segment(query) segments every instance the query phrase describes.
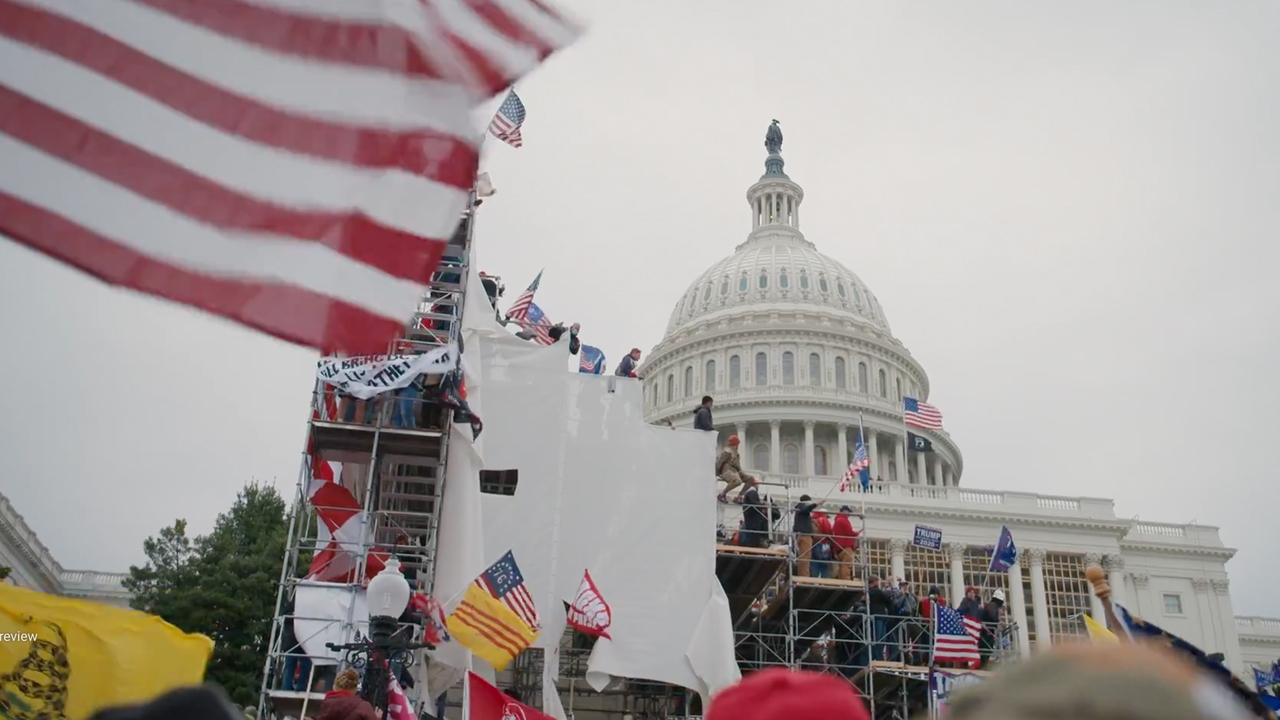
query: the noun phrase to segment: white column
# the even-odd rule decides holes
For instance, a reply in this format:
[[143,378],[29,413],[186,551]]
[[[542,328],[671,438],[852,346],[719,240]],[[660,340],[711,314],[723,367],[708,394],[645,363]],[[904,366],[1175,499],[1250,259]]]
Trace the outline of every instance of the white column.
[[950,487],[954,487],[956,483],[953,474],[952,468],[948,465],[944,470],[944,485]]
[[906,446],[904,437],[895,437],[896,468],[897,472],[895,480],[904,484],[908,482],[909,476],[906,463]]
[[848,426],[844,424],[837,424],[837,461],[829,464],[828,472],[843,476],[847,470],[849,465],[848,450],[848,442],[847,438]]
[[[735,432],[740,442],[739,449],[740,458],[749,458],[753,455],[750,451],[750,446],[748,442],[747,435],[748,425],[744,422],[740,422],[735,424]],[[763,470],[758,467],[757,470]],[[749,462],[747,465],[751,466]]]
[[[891,554],[891,573],[894,578],[905,579],[905,551],[907,543],[904,539],[898,538],[892,538],[889,543]],[[920,589],[914,589],[918,596],[920,593]]]
[[770,439],[771,443],[770,454],[770,473],[779,474],[781,449],[780,434],[780,421],[776,420],[770,420]]
[[1020,656],[1026,658],[1030,656],[1031,651],[1021,564],[1019,560],[1013,563],[1008,570],[1009,590],[1009,601],[1012,617],[1017,626],[1017,639]]
[[[1089,589],[1090,603],[1090,613],[1094,621],[1099,623],[1105,627],[1107,624],[1105,610],[1102,600],[1094,593],[1092,583],[1086,583]],[[1085,556],[1085,562],[1086,568],[1093,567],[1101,567],[1103,559],[1100,553],[1087,553]]]
[[926,453],[918,452],[916,453],[917,469],[917,484],[922,485],[928,485],[928,478]]
[[958,544],[948,544],[947,551],[950,562],[951,590],[951,607],[957,607],[965,594],[964,567],[964,559],[966,546]]
[[870,476],[872,480],[882,476],[883,472],[883,462],[879,452],[876,432],[870,431],[864,439],[864,442],[868,443],[868,448],[870,463]]
[[932,484],[939,487],[944,487],[944,479],[942,473],[942,461],[940,457],[935,454],[933,462]]
[[1036,647],[1041,650],[1051,648],[1052,642],[1047,605],[1047,598],[1043,566],[1045,551],[1039,548],[1031,548],[1024,550],[1023,554],[1029,559],[1032,590],[1034,621],[1037,638]]
[[807,476],[815,475],[814,429],[815,425],[814,421],[804,421],[803,425],[804,429],[804,463],[801,474]]
[[1116,555],[1106,555],[1103,559],[1103,566],[1108,574],[1108,580],[1111,590],[1111,595],[1113,602],[1125,603],[1123,595],[1124,591],[1124,560],[1122,556]]

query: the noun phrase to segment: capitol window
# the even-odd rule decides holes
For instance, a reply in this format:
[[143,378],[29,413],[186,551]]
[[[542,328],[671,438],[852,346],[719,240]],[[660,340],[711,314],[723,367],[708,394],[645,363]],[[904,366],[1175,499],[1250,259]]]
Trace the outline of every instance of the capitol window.
[[789,351],[783,353],[782,358],[782,380],[784,385],[795,385],[795,367],[794,354]]
[[841,357],[837,357],[834,362],[835,370],[835,384],[838,389],[845,389],[847,385],[845,360]]
[[879,395],[883,398],[887,398],[887,380],[885,371],[882,369],[878,371],[878,376],[879,386],[878,384]]
[[868,393],[868,386],[869,382],[868,377],[868,368],[865,362],[859,362],[858,367],[858,390],[863,393]]
[[793,444],[786,444],[783,448],[783,472],[789,474],[799,474],[800,470],[799,449],[797,445]]
[[726,296],[729,294],[730,284],[729,278],[726,276],[722,281],[721,285],[720,294],[722,296]]
[[673,401],[674,397],[674,376],[670,373],[667,377],[666,388],[666,401],[669,403]]
[[829,288],[825,277],[819,277],[819,288],[822,293],[827,293]]
[[820,476],[824,476],[828,475],[828,464],[827,451],[824,446],[815,446],[815,467],[814,474]]
[[762,271],[759,277],[758,281],[758,285],[760,289],[767,289],[769,281],[767,273]]
[[838,281],[837,286],[838,293],[842,298],[846,296],[846,289],[844,283]]
[[1181,596],[1175,593],[1164,593],[1162,596],[1164,615],[1172,615],[1179,616],[1184,614]]
[[752,456],[753,468],[762,471],[768,471],[770,468],[770,450],[768,445],[761,443],[754,446]]
[[808,290],[810,287],[809,279],[807,275],[804,271],[801,271],[799,278],[799,285],[802,290]]
[[744,275],[739,278],[738,288],[739,292],[746,292],[748,288],[748,278]]
[[708,283],[705,290],[704,295],[704,302],[709,301],[712,293],[712,284]]
[[705,371],[704,385],[703,389],[704,393],[709,393],[715,389],[716,369],[716,364],[714,360],[707,360]]
[[686,368],[684,375],[684,397],[689,397],[693,395],[693,368],[690,366]]
[[740,387],[741,383],[741,360],[738,355],[730,356],[729,363],[729,387],[735,389]]
[[768,380],[768,366],[767,355],[762,352],[756,354],[755,359],[755,385],[760,386],[766,385]]
[[811,353],[809,357],[809,383],[812,387],[821,385],[821,377],[822,373],[820,356],[816,353]]
[[789,281],[785,270],[780,271],[778,280],[780,288],[785,289],[789,288]]

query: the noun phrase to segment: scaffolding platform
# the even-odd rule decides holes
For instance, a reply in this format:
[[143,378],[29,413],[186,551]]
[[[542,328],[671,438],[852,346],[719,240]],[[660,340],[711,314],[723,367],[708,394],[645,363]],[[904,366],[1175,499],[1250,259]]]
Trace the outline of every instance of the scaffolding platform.
[[778,594],[762,611],[761,617],[764,622],[769,623],[782,620],[792,608],[809,611],[830,612],[851,612],[856,597],[862,593],[865,588],[864,580],[847,580],[807,577],[792,577],[789,584],[784,584]]
[[716,574],[729,600],[731,616],[737,627],[748,614],[754,602],[773,579],[784,570],[788,557],[787,550],[744,547],[728,545],[716,545]]
[[440,461],[443,433],[440,429],[418,428],[406,428],[316,420],[312,420],[312,435],[316,450],[323,459],[338,458],[344,455],[360,455],[366,460],[375,452],[375,436],[378,456],[383,457],[394,455]]
[[305,701],[308,717],[315,717],[319,712],[320,707],[325,697],[325,693],[319,692],[289,691],[272,689],[266,692],[276,717],[281,718],[285,717],[298,718],[303,717],[302,709]]

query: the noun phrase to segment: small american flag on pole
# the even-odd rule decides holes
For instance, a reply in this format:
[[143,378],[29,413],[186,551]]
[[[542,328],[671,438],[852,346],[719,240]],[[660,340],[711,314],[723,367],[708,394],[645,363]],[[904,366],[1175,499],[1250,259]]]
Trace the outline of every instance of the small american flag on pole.
[[904,421],[906,425],[928,430],[941,430],[943,426],[943,416],[937,408],[927,403],[911,397],[904,397]]
[[866,448],[862,441],[861,435],[859,437],[857,443],[853,461],[842,478],[839,487],[839,492],[848,492],[851,488],[855,478],[859,478],[863,470],[869,468],[869,456]]
[[523,329],[533,332],[535,342],[544,345],[550,345],[554,343],[548,331],[551,324],[539,307],[531,302],[523,321]]
[[535,294],[539,287],[543,272],[541,269],[538,274],[525,291],[521,293],[507,311],[507,317],[517,320],[523,320],[526,316],[533,301]]
[[934,661],[966,662],[975,667],[980,663],[979,642],[982,626],[978,620],[965,616],[945,605],[930,600],[934,606],[937,623],[934,648]]
[[535,604],[511,551],[508,551],[476,580],[475,584],[508,607],[532,630],[537,631],[540,625],[539,617]]
[[434,0],[389,3],[276,0],[0,0],[0,234],[110,284],[201,309],[290,342],[350,354],[381,353],[409,320],[466,208],[476,175],[480,138],[471,127],[470,112],[573,39],[578,31],[538,0],[472,4]]
[[502,104],[497,111],[489,126],[489,132],[510,145],[517,148],[522,147],[522,140],[521,127],[526,117],[526,109],[514,90],[511,90]]

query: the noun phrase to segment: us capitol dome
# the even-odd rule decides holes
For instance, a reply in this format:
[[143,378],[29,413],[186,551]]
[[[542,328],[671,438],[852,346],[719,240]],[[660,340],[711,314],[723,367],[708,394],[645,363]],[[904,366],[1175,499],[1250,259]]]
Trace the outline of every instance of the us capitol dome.
[[873,480],[931,486],[957,486],[964,466],[959,446],[944,432],[910,431],[932,443],[932,452],[916,452],[906,446],[902,397],[928,400],[930,383],[923,367],[893,334],[885,311],[869,287],[852,270],[820,252],[801,230],[802,188],[785,174],[781,133],[775,121],[766,139],[765,173],[746,192],[752,230],[733,253],[702,272],[675,304],[664,336],[641,367],[648,421],[691,427],[693,411],[703,394],[715,397],[714,415],[723,443],[731,433],[740,436],[744,468],[790,486],[805,486],[799,478],[840,478],[850,464],[862,415]]

